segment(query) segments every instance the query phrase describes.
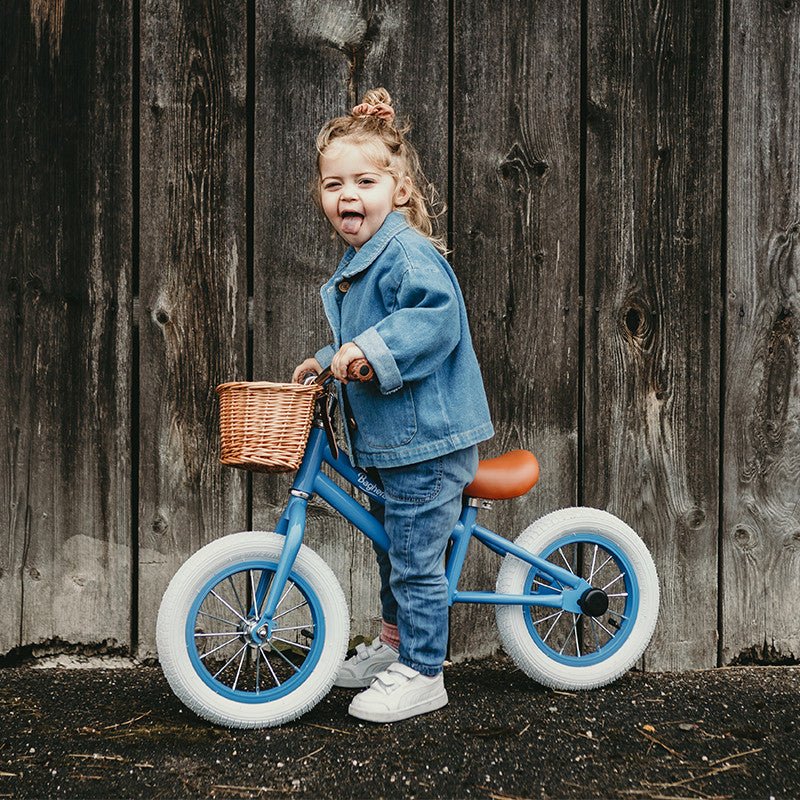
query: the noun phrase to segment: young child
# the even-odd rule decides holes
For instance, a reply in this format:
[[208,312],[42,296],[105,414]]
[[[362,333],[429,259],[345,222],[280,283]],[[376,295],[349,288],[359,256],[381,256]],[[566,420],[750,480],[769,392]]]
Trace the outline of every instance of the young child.
[[[377,550],[381,584],[382,628],[380,636],[345,662],[335,685],[368,688],[356,696],[347,710],[358,718],[387,723],[438,709],[448,703],[442,673],[448,634],[448,600],[443,561],[447,542],[460,513],[463,491],[478,470],[477,444],[494,435],[479,367],[471,340],[463,297],[452,269],[440,253],[441,242],[433,237],[431,214],[421,190],[425,184],[417,153],[405,137],[406,129],[396,126],[390,95],[383,89],[374,89],[347,115],[330,120],[317,136],[318,178],[315,197],[336,233],[349,245],[332,278],[321,289],[322,302],[333,332],[333,342],[295,368],[293,379],[328,366],[343,385],[341,406],[354,421],[345,426],[352,458],[384,487],[386,507],[372,503],[372,512],[382,519],[391,545],[388,554]],[[376,378],[370,383],[346,382],[349,362],[364,357],[372,365]]]

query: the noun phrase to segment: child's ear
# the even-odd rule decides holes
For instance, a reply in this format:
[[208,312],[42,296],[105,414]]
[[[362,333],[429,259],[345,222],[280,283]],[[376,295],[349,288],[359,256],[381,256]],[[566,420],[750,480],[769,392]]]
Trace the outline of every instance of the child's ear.
[[404,176],[401,181],[399,181],[393,197],[393,203],[395,207],[400,207],[404,205],[409,201],[411,194],[411,181],[408,176]]

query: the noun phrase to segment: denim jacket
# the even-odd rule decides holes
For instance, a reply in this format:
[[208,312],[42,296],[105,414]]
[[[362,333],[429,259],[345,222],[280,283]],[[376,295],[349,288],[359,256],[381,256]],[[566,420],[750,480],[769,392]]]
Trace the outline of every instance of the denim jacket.
[[332,277],[321,289],[322,302],[333,333],[333,342],[315,355],[324,369],[342,344],[353,340],[373,366],[377,378],[369,383],[349,382],[345,391],[357,426],[345,427],[354,461],[362,467],[391,467],[413,464],[460,450],[490,438],[494,433],[478,362],[472,344],[464,301],[456,278],[449,264],[426,238],[409,226],[402,212],[390,212],[380,229],[358,252],[349,247]]

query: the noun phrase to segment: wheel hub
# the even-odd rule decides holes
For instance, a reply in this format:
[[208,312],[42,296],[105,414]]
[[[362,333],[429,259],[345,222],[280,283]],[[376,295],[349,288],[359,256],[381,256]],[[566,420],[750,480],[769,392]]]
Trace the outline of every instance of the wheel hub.
[[272,648],[267,638],[268,634],[268,630],[266,625],[259,627],[257,620],[251,620],[246,623],[242,622],[239,626],[242,634],[242,641],[247,643],[253,649],[260,647],[268,651]]
[[603,590],[595,588],[591,588],[585,591],[578,601],[578,604],[583,612],[589,616],[594,617],[598,617],[604,614],[607,610],[609,606],[608,596]]

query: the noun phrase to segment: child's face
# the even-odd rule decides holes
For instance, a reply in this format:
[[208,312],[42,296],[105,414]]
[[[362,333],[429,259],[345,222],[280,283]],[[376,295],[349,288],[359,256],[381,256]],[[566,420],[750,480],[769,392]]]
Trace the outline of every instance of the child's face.
[[364,149],[355,143],[344,141],[337,141],[327,148],[319,159],[321,203],[324,213],[338,234],[358,251],[380,228],[388,214],[396,208],[405,204],[409,198],[408,177],[399,181],[369,158]]

